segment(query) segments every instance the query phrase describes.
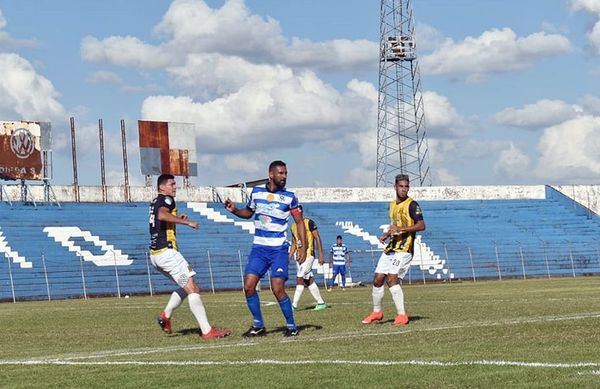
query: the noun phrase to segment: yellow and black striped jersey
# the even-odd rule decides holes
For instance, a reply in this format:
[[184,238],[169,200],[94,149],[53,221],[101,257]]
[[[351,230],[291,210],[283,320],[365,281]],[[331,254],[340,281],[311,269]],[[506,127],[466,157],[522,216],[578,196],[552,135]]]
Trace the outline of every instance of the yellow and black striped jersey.
[[[315,222],[308,218],[303,218],[304,223],[306,232],[307,244],[307,256],[311,256],[314,257],[314,238],[312,232],[313,231],[317,230],[317,226]],[[298,235],[297,228],[294,222],[291,227],[292,234],[296,240],[298,247],[300,246],[300,240]]]
[[[390,225],[394,225],[400,227],[408,227],[412,226],[417,222],[424,219],[423,218],[422,212],[418,203],[408,196],[405,200],[398,203],[395,201],[390,202],[389,211]],[[414,245],[415,233],[401,233],[393,233],[387,246],[385,247],[384,252],[388,253],[392,251],[397,252],[406,252],[413,253]]]
[[170,223],[159,220],[158,213],[160,208],[167,208],[172,215],[177,216],[177,210],[175,201],[173,197],[161,194],[160,194],[150,202],[149,215],[150,247],[151,252],[155,252],[160,251],[166,248],[170,248],[177,249],[176,234],[176,228],[174,223]]

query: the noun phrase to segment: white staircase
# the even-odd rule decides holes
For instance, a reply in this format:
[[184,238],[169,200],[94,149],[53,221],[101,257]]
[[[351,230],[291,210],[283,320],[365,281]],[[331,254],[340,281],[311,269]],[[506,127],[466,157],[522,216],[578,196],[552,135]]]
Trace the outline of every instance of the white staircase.
[[27,261],[25,257],[21,256],[17,251],[13,251],[11,247],[8,244],[6,238],[0,228],[0,253],[4,253],[7,258],[12,259],[12,263],[18,263],[21,268],[32,268],[32,262]]
[[255,230],[254,222],[248,221],[236,221],[228,216],[224,215],[210,207],[206,203],[194,202],[188,202],[187,207],[200,214],[206,217],[210,220],[221,223],[231,223],[239,227],[253,235]]
[[[449,271],[445,265],[446,261],[441,259],[422,240],[422,235],[416,235],[414,246],[414,251],[412,265],[419,266],[420,270],[429,272],[429,274],[433,275],[437,273],[436,278],[441,279],[442,274],[446,275]],[[368,242],[372,245],[382,249],[385,247],[379,242],[379,238],[364,231],[359,225],[349,221],[339,221],[335,224],[340,227],[347,233],[359,237]],[[379,226],[382,232],[387,231],[389,224]]]
[[[114,245],[109,245],[105,240],[101,240],[98,236],[92,235],[90,231],[82,231],[79,227],[71,226],[66,226],[62,227],[46,227],[42,230],[62,246],[67,248],[70,252],[74,252],[81,256],[86,261],[90,261],[99,266],[125,266],[130,265],[134,261],[129,259],[127,254],[123,254],[120,249],[115,249]],[[96,255],[87,250],[85,250],[70,239],[75,237],[82,238],[87,242],[91,242],[105,252],[101,255]]]

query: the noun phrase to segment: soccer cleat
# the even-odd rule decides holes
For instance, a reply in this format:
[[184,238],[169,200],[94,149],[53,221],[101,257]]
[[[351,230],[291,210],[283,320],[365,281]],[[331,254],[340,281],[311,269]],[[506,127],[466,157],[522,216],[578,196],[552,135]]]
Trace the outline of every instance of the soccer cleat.
[[167,318],[165,313],[166,312],[162,311],[157,319],[158,324],[165,333],[170,334],[172,333],[171,321],[170,318]]
[[409,317],[405,314],[398,314],[395,319],[393,324],[397,326],[404,325],[408,324],[409,320]]
[[299,330],[298,328],[286,328],[286,329],[283,335],[285,337],[293,337],[298,336],[300,331]]
[[317,304],[313,309],[314,311],[318,311],[323,310],[329,307],[328,306],[326,303],[321,303],[323,304]]
[[297,311],[298,308],[296,306],[292,305],[292,307],[293,311]]
[[245,332],[242,336],[247,337],[254,337],[265,336],[266,334],[266,328],[264,327],[257,327],[253,326]]
[[332,288],[327,288],[327,290],[326,288],[327,292],[331,292],[332,290]]
[[209,332],[205,334],[201,334],[202,339],[213,339],[226,337],[230,335],[231,331],[228,329],[224,328],[222,329],[213,327]]
[[374,322],[375,321],[381,321],[383,318],[383,312],[381,311],[377,312],[373,311],[373,312],[362,320],[362,323],[365,324],[370,324]]

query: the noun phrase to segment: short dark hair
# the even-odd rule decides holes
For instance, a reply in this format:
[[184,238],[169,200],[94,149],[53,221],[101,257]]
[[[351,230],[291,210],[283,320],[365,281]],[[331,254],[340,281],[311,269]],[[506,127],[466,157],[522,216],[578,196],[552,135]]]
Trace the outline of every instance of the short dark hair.
[[343,236],[339,235],[335,238],[338,239],[342,239],[342,237]]
[[276,160],[272,162],[271,162],[269,166],[269,171],[272,171],[274,168],[279,167],[286,167],[286,163],[280,160]]
[[410,183],[410,180],[408,175],[406,174],[399,174],[395,176],[395,181],[396,185],[399,181],[406,181]]
[[168,180],[173,179],[175,179],[173,175],[169,174],[161,174],[157,179],[157,189],[160,190],[160,185],[161,185],[165,184]]
[[299,204],[297,208],[301,211],[303,211],[303,206]]

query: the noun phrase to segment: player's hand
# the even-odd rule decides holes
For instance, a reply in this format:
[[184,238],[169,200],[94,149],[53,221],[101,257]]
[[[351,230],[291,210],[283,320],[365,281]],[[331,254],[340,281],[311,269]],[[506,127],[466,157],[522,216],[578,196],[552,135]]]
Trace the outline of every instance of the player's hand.
[[318,262],[320,266],[323,266],[324,264],[324,260],[320,258]]
[[383,244],[385,244],[386,238],[387,240],[387,235],[383,235],[379,238],[379,242]]
[[306,259],[306,248],[302,247],[303,248],[299,248],[297,255],[297,260],[298,264],[302,264]]
[[235,211],[236,207],[234,202],[228,198],[227,198],[224,203],[224,206],[229,212],[233,213]]
[[199,223],[194,221],[189,221],[188,219],[187,224],[188,226],[194,229],[198,229],[199,227]]

